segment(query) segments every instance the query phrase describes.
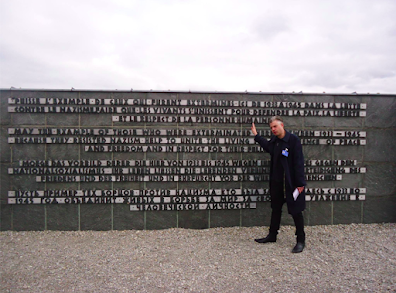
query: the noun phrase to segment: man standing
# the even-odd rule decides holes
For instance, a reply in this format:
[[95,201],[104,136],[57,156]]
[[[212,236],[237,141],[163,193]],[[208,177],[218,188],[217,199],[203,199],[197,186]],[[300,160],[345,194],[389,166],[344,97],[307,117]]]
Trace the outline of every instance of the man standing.
[[[292,215],[296,227],[297,243],[291,252],[296,253],[302,252],[305,246],[305,242],[304,221],[302,212],[305,208],[305,193],[304,188],[306,184],[304,176],[304,160],[301,143],[298,137],[285,130],[282,118],[277,115],[269,119],[269,124],[272,134],[269,141],[259,135],[253,122],[251,130],[255,137],[255,141],[259,143],[262,148],[271,155],[270,178],[270,186],[271,206],[272,212],[269,233],[267,237],[259,239],[255,239],[256,242],[261,243],[276,242],[278,231],[280,227],[282,207],[285,202],[287,203],[288,213]],[[298,198],[293,197],[293,192],[296,197]]]

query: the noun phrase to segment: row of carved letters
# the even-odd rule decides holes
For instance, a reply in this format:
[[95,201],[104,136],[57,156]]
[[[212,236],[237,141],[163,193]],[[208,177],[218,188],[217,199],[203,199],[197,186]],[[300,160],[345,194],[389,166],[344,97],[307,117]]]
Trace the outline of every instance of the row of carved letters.
[[[88,175],[78,176],[62,176],[60,175],[36,176],[36,182],[51,183],[91,182],[258,182],[269,181],[269,175],[198,175],[192,174],[190,175],[110,175],[92,176]],[[332,174],[310,174],[305,176],[305,180],[310,181],[339,181],[343,179],[342,175]]]
[[[348,110],[276,110],[269,109],[265,110],[254,110],[232,109],[214,111],[218,109],[186,111],[181,109],[162,111],[154,109],[148,113],[135,113],[135,109],[131,109],[124,107],[58,107],[18,106],[16,107],[8,107],[8,113],[27,114],[44,114],[48,113],[73,114],[128,114],[134,116],[113,116],[113,122],[142,122],[187,123],[236,123],[246,121],[251,121],[255,122],[264,121],[268,121],[269,117],[277,115],[282,116],[313,117],[366,117],[366,111]],[[267,116],[263,121],[253,117],[263,117]],[[244,117],[251,120],[240,120],[245,116],[253,116],[251,117]]]
[[[155,174],[159,175],[170,174],[174,175],[178,174],[270,174],[270,167],[189,167],[157,167],[153,168],[147,167],[140,167],[120,168],[116,167],[110,168],[103,168],[99,167],[95,168],[79,167],[24,167],[20,168],[8,168],[8,174],[19,175],[90,175],[121,174],[133,174],[144,175]],[[354,167],[305,167],[305,174],[347,174],[366,173],[366,168]]]
[[[75,160],[72,159],[68,160],[19,160],[19,166],[24,167],[44,167],[48,166],[57,167],[131,167],[137,166],[156,167],[191,167],[196,166],[213,167],[234,166],[232,167],[265,166],[270,166],[270,160]],[[357,160],[305,160],[305,166],[357,166]]]
[[83,105],[114,105],[147,106],[175,106],[218,107],[251,107],[274,108],[296,108],[335,109],[367,109],[367,103],[334,103],[312,102],[278,102],[268,101],[224,100],[204,100],[162,99],[94,99],[84,98],[80,99],[66,98],[17,98],[13,97],[8,99],[8,104],[31,105]]
[[[149,137],[144,138],[134,137],[8,137],[8,143],[13,144],[194,144],[198,145],[215,144],[252,145],[256,144],[254,138],[197,138],[193,137],[175,138]],[[367,141],[364,139],[333,139],[335,138],[319,139],[301,139],[301,143],[304,145],[366,145]]]
[[[189,136],[220,137],[238,137],[240,136],[251,137],[251,130],[221,129],[149,129],[127,128],[8,128],[8,135],[41,135],[50,136],[55,135],[59,136],[63,135],[76,136],[154,136],[164,136],[173,137]],[[360,138],[366,138],[366,132],[364,131],[325,130],[296,130],[290,129],[287,131],[300,137],[337,137]],[[271,136],[271,130],[257,130],[259,135],[266,137]]]
[[[105,190],[93,189],[95,190],[88,189],[76,190],[72,189],[30,190],[24,190],[8,191],[8,197],[74,197],[87,196],[124,197],[139,196],[154,197],[158,196],[179,197],[214,196],[221,196],[256,195],[269,195],[270,193],[268,188],[259,188],[261,189],[249,188],[237,189],[233,188],[229,189],[224,188],[222,189],[113,189]],[[362,194],[366,193],[366,188],[350,188],[346,187],[318,188],[307,187],[305,191],[306,195],[323,195],[346,194]]]
[[[131,210],[141,210],[138,206],[150,206],[155,205],[160,210],[171,210],[173,206],[181,206],[185,208],[192,205],[197,207],[201,207],[194,209],[233,209],[256,208],[256,202],[266,202],[270,201],[270,196],[266,195],[264,196],[251,196],[245,201],[217,201],[214,199],[207,198],[201,202],[200,200],[188,203],[182,202],[179,203],[170,201],[162,202],[163,198],[156,200],[156,198],[152,198],[144,200],[140,198],[116,197],[88,197],[76,198],[64,197],[58,198],[54,197],[50,198],[8,198],[8,204],[96,204],[131,204]],[[340,195],[318,195],[306,196],[306,201],[335,201],[364,200],[366,199],[365,195],[338,194]]]

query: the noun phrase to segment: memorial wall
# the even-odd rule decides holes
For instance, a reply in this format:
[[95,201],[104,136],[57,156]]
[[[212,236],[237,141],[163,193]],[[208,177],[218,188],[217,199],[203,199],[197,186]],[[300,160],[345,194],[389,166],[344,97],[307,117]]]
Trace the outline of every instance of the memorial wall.
[[[270,138],[268,119],[276,114],[282,116],[287,130],[301,138],[305,160],[306,194],[307,208],[304,213],[306,225],[388,222],[396,222],[396,95],[364,94],[313,94],[194,92],[23,90],[1,90],[1,230],[106,230],[184,228],[203,228],[237,226],[269,226],[271,209],[268,186],[270,156],[256,144],[250,130],[251,122],[255,123],[260,135]],[[293,224],[285,208],[283,224]]]

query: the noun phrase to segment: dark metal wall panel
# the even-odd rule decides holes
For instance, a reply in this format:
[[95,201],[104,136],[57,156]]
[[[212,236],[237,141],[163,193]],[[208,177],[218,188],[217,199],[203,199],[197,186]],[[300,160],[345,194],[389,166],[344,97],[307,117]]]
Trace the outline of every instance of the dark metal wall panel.
[[[273,93],[128,91],[66,90],[5,90],[0,90],[0,144],[1,150],[0,167],[1,230],[104,230],[190,228],[197,229],[217,227],[269,225],[271,211],[268,190],[269,155],[261,151],[249,131],[252,118],[262,135],[269,136],[267,119],[274,114],[283,114],[286,129],[293,131],[301,138],[306,163],[307,197],[306,221],[307,225],[389,222],[396,222],[396,175],[396,95]],[[294,224],[285,209],[282,224]]]

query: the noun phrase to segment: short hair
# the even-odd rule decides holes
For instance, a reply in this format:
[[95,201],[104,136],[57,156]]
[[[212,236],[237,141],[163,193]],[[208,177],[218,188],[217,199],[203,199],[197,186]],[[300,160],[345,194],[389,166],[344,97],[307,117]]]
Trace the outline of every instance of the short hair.
[[279,121],[283,123],[283,119],[279,116],[274,116],[270,118],[268,124],[270,124],[275,121]]

